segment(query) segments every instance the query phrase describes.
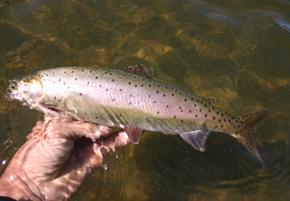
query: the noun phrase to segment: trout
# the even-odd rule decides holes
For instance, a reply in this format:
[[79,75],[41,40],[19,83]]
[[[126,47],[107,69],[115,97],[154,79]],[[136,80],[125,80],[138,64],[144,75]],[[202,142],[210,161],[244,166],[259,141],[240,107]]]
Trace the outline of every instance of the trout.
[[184,140],[194,148],[203,152],[206,148],[206,141],[211,131],[226,133],[238,140],[251,153],[259,160],[263,162],[257,148],[254,136],[254,129],[257,123],[267,115],[269,111],[263,110],[240,116],[235,116],[221,109],[218,102],[214,99],[199,97],[188,92],[173,85],[154,80],[146,76],[121,70],[94,69],[87,67],[60,67],[45,70],[41,70],[32,75],[24,77],[23,79],[10,81],[8,89],[8,96],[10,99],[17,100],[30,107],[51,116],[56,116],[60,115],[67,116],[80,120],[99,124],[112,127],[123,128],[127,131],[128,135],[132,141],[137,142],[143,130],[179,135]]

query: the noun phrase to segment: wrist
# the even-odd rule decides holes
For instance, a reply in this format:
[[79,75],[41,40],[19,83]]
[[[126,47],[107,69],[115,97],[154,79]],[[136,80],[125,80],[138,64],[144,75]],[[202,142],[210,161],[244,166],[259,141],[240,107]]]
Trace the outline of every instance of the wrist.
[[12,198],[12,199],[17,200],[21,198],[21,196],[16,193],[16,191],[17,187],[12,187],[10,181],[9,183],[9,179],[5,178],[5,175],[2,175],[0,178],[0,196]]

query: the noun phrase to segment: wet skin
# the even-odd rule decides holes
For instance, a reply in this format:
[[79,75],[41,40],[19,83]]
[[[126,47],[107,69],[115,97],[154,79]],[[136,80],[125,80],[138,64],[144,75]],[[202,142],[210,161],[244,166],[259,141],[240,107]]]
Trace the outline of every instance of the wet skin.
[[125,132],[114,133],[110,128],[90,123],[87,123],[64,118],[55,118],[45,117],[46,120],[37,122],[31,133],[27,137],[27,142],[17,151],[0,179],[0,195],[10,197],[17,200],[22,198],[26,200],[68,200],[71,196],[80,186],[91,169],[102,165],[104,154],[115,150],[115,147],[123,146],[129,143],[129,138]]

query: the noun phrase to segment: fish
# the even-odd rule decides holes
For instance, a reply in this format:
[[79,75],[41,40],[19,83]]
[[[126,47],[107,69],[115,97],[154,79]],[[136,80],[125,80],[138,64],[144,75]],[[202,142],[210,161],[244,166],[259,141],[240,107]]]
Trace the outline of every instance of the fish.
[[138,142],[144,130],[166,134],[178,135],[195,149],[202,152],[206,151],[206,141],[211,131],[226,133],[233,137],[244,146],[256,158],[263,163],[262,158],[257,148],[254,132],[256,126],[263,118],[269,114],[269,110],[261,110],[249,114],[238,116],[233,115],[223,110],[220,106],[220,102],[215,99],[200,97],[193,94],[172,84],[152,79],[150,76],[117,69],[96,69],[89,67],[79,67],[59,67],[38,71],[19,80],[11,80],[7,90],[7,95],[10,100],[19,100],[22,104],[51,116],[68,116],[75,119],[100,124],[106,126],[118,128],[124,128],[132,142]]

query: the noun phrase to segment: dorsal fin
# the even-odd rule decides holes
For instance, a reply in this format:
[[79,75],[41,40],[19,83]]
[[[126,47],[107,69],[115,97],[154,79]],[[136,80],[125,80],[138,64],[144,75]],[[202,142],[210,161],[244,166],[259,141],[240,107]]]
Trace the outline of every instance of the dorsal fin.
[[125,69],[126,71],[136,74],[149,78],[151,78],[153,73],[152,69],[150,69],[150,68],[143,64],[134,64],[127,66]]

